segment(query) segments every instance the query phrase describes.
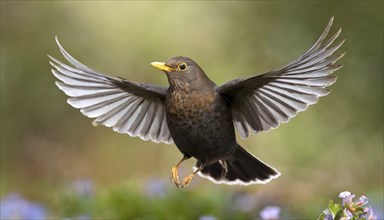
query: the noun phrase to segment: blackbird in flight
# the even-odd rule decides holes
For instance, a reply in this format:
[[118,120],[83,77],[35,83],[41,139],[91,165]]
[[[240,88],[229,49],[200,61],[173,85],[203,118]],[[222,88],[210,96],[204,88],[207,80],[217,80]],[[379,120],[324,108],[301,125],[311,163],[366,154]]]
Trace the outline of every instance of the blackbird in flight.
[[[70,64],[68,65],[50,56],[53,75],[60,80],[56,84],[69,98],[68,103],[89,118],[94,118],[93,125],[105,125],[120,133],[126,133],[133,137],[137,136],[144,140],[150,140],[155,142],[174,143],[184,156],[171,170],[171,181],[178,186],[186,187],[197,173],[215,183],[236,184],[248,185],[258,183],[266,183],[280,175],[278,171],[261,161],[241,147],[236,141],[235,128],[242,138],[248,137],[251,132],[257,133],[277,127],[318,101],[319,97],[327,95],[330,91],[326,87],[336,82],[336,77],[329,75],[343,66],[335,63],[345,54],[332,55],[345,42],[333,43],[340,34],[341,29],[325,42],[333,21],[333,16],[318,41],[302,56],[285,66],[260,75],[230,81],[220,86],[216,85],[196,62],[189,58],[181,56],[172,57],[165,62],[154,62],[150,64],[166,73],[169,87],[133,82],[120,77],[109,76],[94,70],[82,64],[65,51],[56,38],[60,51]],[[178,168],[181,163],[192,157],[196,158],[197,162],[193,172],[179,181]]]

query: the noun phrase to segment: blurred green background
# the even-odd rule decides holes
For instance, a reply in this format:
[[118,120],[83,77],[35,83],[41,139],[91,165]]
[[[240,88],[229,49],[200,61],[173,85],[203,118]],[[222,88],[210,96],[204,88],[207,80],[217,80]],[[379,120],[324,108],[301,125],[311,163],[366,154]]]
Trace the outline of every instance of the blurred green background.
[[[258,212],[267,205],[281,206],[283,218],[315,218],[326,206],[329,198],[335,199],[339,192],[347,190],[357,194],[366,193],[376,212],[383,214],[383,172],[383,1],[307,2],[264,1],[250,2],[201,2],[149,1],[142,2],[74,1],[1,1],[1,160],[0,199],[15,192],[46,207],[50,217],[72,217],[80,215],[108,218],[182,217],[195,218],[209,214],[218,218],[259,218]],[[266,185],[240,186],[217,185],[198,177],[188,189],[178,189],[168,182],[170,169],[182,156],[174,145],[156,144],[116,133],[105,127],[93,127],[90,120],[65,103],[67,97],[54,85],[55,79],[50,72],[47,54],[63,60],[54,41],[55,34],[70,54],[91,68],[113,75],[118,75],[133,81],[167,85],[166,76],[148,65],[153,61],[163,61],[174,55],[188,55],[200,64],[212,80],[220,84],[235,78],[259,74],[284,65],[305,52],[319,37],[331,16],[336,16],[332,32],[342,27],[341,39],[345,38],[346,42],[340,51],[347,51],[346,55],[340,62],[345,66],[336,73],[338,80],[332,87],[332,92],[306,111],[277,129],[239,141],[241,145],[281,172],[282,176]],[[91,182],[90,195],[75,195],[76,182]],[[191,160],[182,165],[181,173],[187,175],[195,161]]]

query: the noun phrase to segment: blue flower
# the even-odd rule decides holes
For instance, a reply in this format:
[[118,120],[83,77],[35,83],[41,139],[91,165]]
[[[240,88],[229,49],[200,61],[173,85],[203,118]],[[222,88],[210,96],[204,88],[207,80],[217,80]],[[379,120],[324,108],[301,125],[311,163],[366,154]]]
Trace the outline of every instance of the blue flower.
[[279,219],[280,211],[281,211],[280,207],[274,206],[266,206],[260,213],[260,217],[264,220],[277,220]]
[[9,195],[2,200],[0,202],[0,219],[19,219],[38,220],[45,219],[47,216],[47,212],[45,208],[38,204],[29,202],[16,193],[14,193]]

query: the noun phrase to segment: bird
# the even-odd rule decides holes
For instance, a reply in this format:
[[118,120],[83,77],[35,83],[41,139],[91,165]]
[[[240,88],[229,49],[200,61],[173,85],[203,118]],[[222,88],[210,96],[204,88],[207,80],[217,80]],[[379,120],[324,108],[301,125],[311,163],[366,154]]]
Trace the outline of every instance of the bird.
[[[335,17],[331,17],[325,29],[314,45],[301,56],[283,67],[261,74],[232,80],[219,86],[214,83],[194,60],[184,56],[174,56],[163,62],[152,62],[150,65],[164,72],[168,80],[169,86],[163,86],[134,82],[118,76],[111,76],[89,68],[72,57],[62,46],[56,35],[55,40],[62,54],[69,63],[68,65],[49,55],[53,75],[57,78],[56,86],[68,96],[67,102],[86,116],[93,119],[93,125],[101,125],[111,127],[114,131],[158,143],[175,144],[183,158],[171,168],[170,181],[178,187],[187,187],[197,174],[217,184],[244,185],[267,183],[280,176],[280,172],[250,153],[238,144],[235,133],[237,131],[241,138],[246,138],[252,133],[256,134],[278,127],[281,123],[285,123],[309,106],[318,102],[320,97],[328,95],[331,91],[327,87],[336,82],[337,77],[332,74],[344,65],[335,63],[346,53],[335,53],[343,44],[345,40],[335,42],[341,32],[341,28],[330,37],[328,35]],[[194,157],[197,160],[192,172],[181,179],[178,173],[179,166],[186,160]]]

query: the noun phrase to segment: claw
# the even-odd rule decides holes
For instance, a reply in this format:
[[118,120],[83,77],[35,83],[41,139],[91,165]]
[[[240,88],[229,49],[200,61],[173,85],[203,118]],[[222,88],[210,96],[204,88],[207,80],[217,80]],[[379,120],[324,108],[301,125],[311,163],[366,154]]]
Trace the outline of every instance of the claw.
[[192,180],[195,174],[193,173],[191,174],[190,174],[187,176],[183,178],[181,185],[183,187],[187,187]]
[[173,182],[179,189],[180,183],[178,173],[177,167],[175,166],[176,167],[172,167],[171,172],[171,179],[170,177],[171,182]]

